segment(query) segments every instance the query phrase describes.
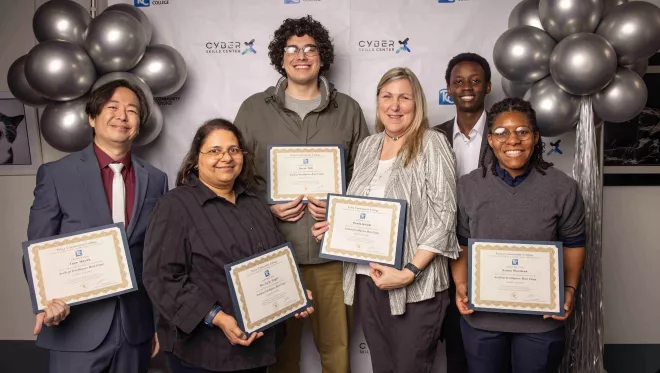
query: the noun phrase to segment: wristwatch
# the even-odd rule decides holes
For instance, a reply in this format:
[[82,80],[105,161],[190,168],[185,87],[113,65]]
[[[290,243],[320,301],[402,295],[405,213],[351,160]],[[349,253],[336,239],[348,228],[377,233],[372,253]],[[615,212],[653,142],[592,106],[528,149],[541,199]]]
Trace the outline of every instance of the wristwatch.
[[404,268],[406,268],[410,270],[414,275],[414,279],[415,279],[421,274],[422,270],[421,270],[411,263],[407,263]]
[[215,304],[210,311],[205,317],[204,320],[204,324],[209,327],[211,328],[215,327],[212,322],[215,317],[222,309],[222,307],[216,304]]

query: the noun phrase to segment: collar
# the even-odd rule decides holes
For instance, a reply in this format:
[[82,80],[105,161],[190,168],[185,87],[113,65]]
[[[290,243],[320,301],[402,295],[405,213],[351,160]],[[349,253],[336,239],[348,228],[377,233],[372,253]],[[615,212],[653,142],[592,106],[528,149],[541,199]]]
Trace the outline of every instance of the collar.
[[[334,85],[327,80],[324,76],[319,76],[318,82],[321,95],[321,101],[319,106],[313,112],[324,110],[331,101],[333,102],[335,106],[337,105],[334,99],[336,92]],[[267,101],[273,99],[280,105],[284,107],[285,97],[285,91],[288,85],[288,78],[283,75],[278,81],[275,87],[271,87],[266,92],[270,94],[266,99]]]
[[[476,138],[480,138],[483,134],[485,127],[487,116],[485,111],[484,111],[469,134],[470,134],[470,139]],[[453,135],[455,140],[462,133],[457,123],[457,115],[453,122]]]
[[496,162],[496,171],[500,179],[504,181],[509,186],[515,187],[519,185],[528,177],[534,167],[530,163],[524,173],[516,177],[511,176],[509,172],[504,169],[500,166],[499,162]]
[[[214,199],[220,199],[226,201],[225,199],[219,196],[204,184],[199,179],[194,173],[190,173],[188,177],[190,183],[188,185],[192,187],[192,191],[199,204],[203,205],[207,202]],[[255,194],[245,188],[241,182],[237,181],[235,183],[234,191],[237,198],[236,199],[238,202],[238,196],[242,194],[250,195],[251,196],[255,196]]]
[[114,163],[120,163],[124,165],[124,169],[128,170],[132,167],[131,156],[131,150],[123,157],[117,161],[114,160],[106,153],[99,147],[98,147],[96,143],[93,143],[93,149],[101,169],[107,168],[109,164]]

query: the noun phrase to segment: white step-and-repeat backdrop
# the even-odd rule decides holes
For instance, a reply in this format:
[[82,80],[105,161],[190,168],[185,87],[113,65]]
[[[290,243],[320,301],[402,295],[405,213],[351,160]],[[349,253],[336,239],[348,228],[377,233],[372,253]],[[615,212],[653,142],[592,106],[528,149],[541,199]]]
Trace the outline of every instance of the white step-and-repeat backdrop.
[[[188,77],[183,89],[169,97],[157,98],[165,119],[164,128],[157,140],[137,152],[149,162],[168,173],[171,183],[196,129],[206,120],[217,117],[233,120],[242,101],[252,94],[275,84],[279,74],[270,66],[267,46],[274,32],[284,19],[312,15],[329,29],[335,45],[335,61],[328,76],[340,92],[347,93],[359,102],[372,132],[375,118],[375,91],[378,80],[390,67],[407,66],[418,75],[426,94],[431,125],[439,124],[453,117],[456,109],[442,96],[446,86],[444,75],[448,61],[455,55],[464,52],[479,53],[491,63],[493,89],[487,100],[487,107],[504,97],[500,77],[492,62],[492,51],[495,41],[507,27],[509,13],[519,0],[194,0],[109,0],[109,5],[125,3],[137,6],[145,12],[154,26],[153,43],[170,45],[180,51],[187,63]],[[567,134],[557,138],[543,138],[546,145],[546,159],[570,175],[574,152],[574,134]],[[354,373],[371,373],[369,351],[357,321],[351,342],[351,360]],[[311,334],[305,333],[303,371],[309,373],[321,372]],[[444,373],[444,348],[440,345],[435,371]],[[407,50],[399,50],[399,41],[407,40]],[[246,43],[252,42],[252,48],[247,48]]]

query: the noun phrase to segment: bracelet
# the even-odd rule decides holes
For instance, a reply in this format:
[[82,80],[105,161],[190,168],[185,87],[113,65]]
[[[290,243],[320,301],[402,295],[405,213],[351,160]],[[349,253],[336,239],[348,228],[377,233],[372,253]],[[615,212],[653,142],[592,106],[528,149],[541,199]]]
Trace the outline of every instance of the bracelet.
[[216,304],[215,304],[207,315],[204,319],[204,323],[209,327],[213,327],[215,326],[211,323],[215,317],[222,309],[222,307]]
[[565,287],[570,288],[574,290],[574,293],[577,291],[575,287],[569,285],[565,285]]

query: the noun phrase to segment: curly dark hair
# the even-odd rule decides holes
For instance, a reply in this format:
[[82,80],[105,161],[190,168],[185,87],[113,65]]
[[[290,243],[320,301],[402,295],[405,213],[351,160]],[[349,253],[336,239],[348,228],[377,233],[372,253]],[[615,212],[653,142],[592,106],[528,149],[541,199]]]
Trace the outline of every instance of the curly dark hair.
[[[495,103],[487,113],[487,122],[489,133],[497,117],[504,112],[518,112],[526,115],[532,127],[533,133],[539,133],[538,122],[537,124],[536,113],[529,102],[519,98],[507,98],[499,102]],[[552,166],[552,163],[547,162],[543,159],[544,147],[543,141],[540,138],[534,146],[534,149],[530,159],[534,168],[542,175],[546,175],[545,170]],[[484,164],[487,152],[489,152],[495,157],[492,147],[488,146],[487,150],[483,152],[482,156],[480,157],[479,164],[483,171],[482,177],[486,177],[486,165]],[[498,162],[493,161],[490,168],[493,174],[497,176],[496,163]]]
[[282,65],[284,54],[284,50],[288,39],[294,36],[300,37],[307,35],[314,39],[318,47],[321,64],[319,74],[322,74],[329,69],[334,60],[334,47],[328,31],[321,23],[315,20],[310,15],[296,19],[287,18],[275,32],[273,39],[268,45],[269,52],[268,54],[272,65],[282,76],[286,76],[286,72]]
[[448,64],[445,75],[445,79],[448,86],[450,85],[450,79],[451,73],[454,67],[459,64],[463,62],[474,62],[480,65],[484,72],[485,76],[485,80],[484,84],[491,82],[491,71],[490,66],[486,59],[481,56],[477,54],[468,52],[459,54],[452,58]]
[[117,88],[122,87],[126,88],[134,92],[138,99],[139,125],[144,125],[151,115],[148,101],[143,91],[137,86],[126,80],[121,79],[109,82],[92,91],[86,104],[85,111],[90,118],[95,119],[100,114],[104,107],[111,99]]
[[238,179],[246,189],[250,189],[255,183],[255,171],[254,154],[246,150],[246,146],[243,135],[237,127],[229,121],[224,119],[217,118],[208,121],[199,127],[194,136],[189,150],[180,167],[176,177],[176,186],[192,185],[189,177],[191,173],[199,178],[199,172],[195,167],[197,166],[201,149],[207,137],[216,130],[225,130],[233,133],[238,140],[239,147],[244,151],[244,159],[242,169],[238,177]]

